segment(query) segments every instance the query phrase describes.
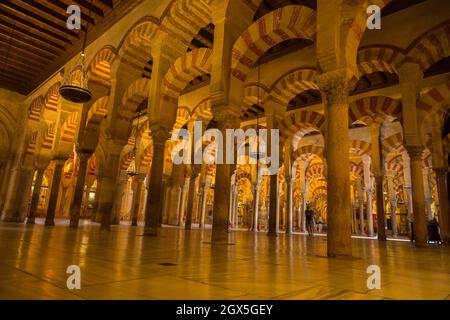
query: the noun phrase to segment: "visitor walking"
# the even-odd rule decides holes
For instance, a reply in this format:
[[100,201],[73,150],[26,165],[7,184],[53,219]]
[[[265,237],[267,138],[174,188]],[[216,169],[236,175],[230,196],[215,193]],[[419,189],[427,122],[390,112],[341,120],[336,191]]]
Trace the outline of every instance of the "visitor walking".
[[316,222],[317,228],[319,233],[322,233],[323,225],[323,220],[321,215],[320,214]]

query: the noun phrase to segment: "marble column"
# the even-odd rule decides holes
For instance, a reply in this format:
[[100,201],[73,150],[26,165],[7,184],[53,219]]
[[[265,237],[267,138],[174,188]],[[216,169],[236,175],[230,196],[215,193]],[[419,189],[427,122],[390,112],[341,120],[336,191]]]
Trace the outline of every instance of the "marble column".
[[362,237],[363,236],[365,235],[364,226],[365,226],[364,219],[364,198],[361,193],[361,195],[359,198],[359,218],[360,224],[359,233]]
[[193,166],[191,174],[189,181],[189,185],[188,196],[187,203],[188,201],[187,208],[185,227],[185,230],[190,230],[192,227],[192,221],[194,214],[194,209],[195,191],[196,180],[199,174],[201,169],[199,165],[193,165]]
[[185,223],[184,218],[185,218],[186,208],[186,203],[187,199],[186,198],[186,194],[188,191],[188,179],[185,179],[183,184],[181,187],[180,200],[180,204],[178,214],[178,226],[183,227]]
[[203,188],[202,195],[201,215],[200,224],[200,228],[204,227],[205,226],[206,212],[207,200],[207,196],[209,188],[209,184],[205,184]]
[[117,186],[120,164],[120,154],[127,142],[126,141],[122,141],[110,139],[111,140],[107,140],[107,151],[105,173],[102,196],[100,199],[99,207],[101,207],[102,211],[101,230],[109,231],[112,220],[112,215],[115,201],[120,195]]
[[372,237],[374,236],[373,221],[373,211],[372,213],[373,207],[373,197],[372,199],[373,193],[373,189],[368,189],[366,190],[367,202],[367,222],[368,236]]
[[125,197],[125,202],[126,200],[126,194],[128,191],[127,185],[128,181],[128,176],[126,172],[122,170],[119,174],[119,178],[115,189],[115,195],[113,203],[112,213],[111,220],[111,224],[115,225],[119,225],[121,220],[122,206]]
[[145,175],[143,174],[139,174],[134,177],[133,182],[133,197],[130,215],[131,219],[131,226],[137,226],[141,199],[142,189],[145,177]]
[[411,178],[410,159],[408,154],[406,150],[402,154],[403,163],[404,181],[404,188],[406,195],[406,201],[407,209],[408,221],[412,221],[413,219],[413,214],[412,195]]
[[35,222],[35,218],[37,214],[38,207],[41,190],[45,169],[45,167],[38,167],[36,171],[36,175],[32,196],[30,211],[27,220],[27,224],[34,224]]
[[58,197],[61,181],[62,170],[65,163],[67,159],[55,159],[55,166],[52,180],[51,185],[50,195],[45,222],[45,226],[54,226],[54,220],[55,216]]
[[[211,241],[217,243],[228,243],[228,229],[229,200],[231,189],[231,185],[230,183],[233,171],[234,171],[232,165],[224,163],[227,158],[227,152],[225,145],[233,143],[234,145],[234,141],[224,141],[223,148],[226,150],[222,150],[224,164],[216,164],[216,172],[214,193],[213,216],[213,220]],[[217,121],[218,130],[226,137],[226,129],[233,129],[238,126],[236,119],[232,113],[226,110],[230,107],[224,105],[222,106],[214,106],[213,114]],[[235,159],[235,153],[234,155],[230,155]]]
[[348,70],[342,69],[322,74],[317,79],[317,83],[323,94],[326,100],[325,106],[326,110],[326,136],[325,140],[326,154],[328,191],[327,194],[327,220],[328,224],[327,245],[327,254],[332,257],[337,255],[352,256],[351,222],[349,214],[351,209],[350,192],[349,161],[349,156],[348,99],[348,95],[354,85],[355,79]]
[[395,172],[388,172],[386,176],[387,179],[388,191],[389,202],[391,211],[391,224],[392,234],[395,238],[397,235],[397,224],[396,215],[397,201],[397,197],[395,188],[394,183]]
[[370,125],[371,147],[372,169],[373,174],[375,178],[376,201],[377,215],[377,232],[378,240],[382,241],[386,240],[386,233],[384,202],[383,177],[382,161],[381,157],[380,146],[380,131],[381,127],[379,123],[374,123]]
[[169,137],[169,131],[164,128],[160,128],[157,130],[152,130],[153,148],[153,157],[151,167],[149,190],[146,201],[145,224],[145,229],[144,234],[147,235],[156,236],[160,223],[160,215],[162,208],[162,184],[164,165],[165,144]]
[[73,201],[70,210],[70,228],[78,228],[81,211],[81,206],[83,198],[85,184],[85,180],[87,171],[88,161],[92,154],[93,153],[85,153],[81,151],[76,153],[78,158],[79,158],[79,162],[78,175],[76,179],[76,183],[75,188]]
[[440,205],[439,218],[442,238],[445,243],[450,243],[450,212],[448,194],[447,176],[448,172],[447,168],[436,168],[434,169],[436,176],[437,188]]
[[418,246],[426,246],[427,242],[427,228],[425,207],[424,190],[422,170],[422,159],[423,147],[419,146],[407,146],[406,148],[409,154],[411,161],[412,194],[413,209],[414,217],[414,234],[415,244]]
[[308,192],[304,191],[302,193],[302,207],[301,209],[302,213],[302,217],[301,228],[303,232],[306,232],[306,215],[305,215],[307,204],[307,193]]
[[290,234],[292,233],[292,229],[293,209],[293,187],[294,181],[295,180],[288,176],[286,177],[287,191],[287,198],[286,196],[287,202],[287,211],[286,230],[286,234]]
[[259,180],[254,187],[254,211],[253,226],[253,230],[256,234],[258,232],[258,228],[259,210],[259,200],[260,194],[259,196],[260,190],[260,186],[261,184]]
[[390,197],[391,218],[391,222],[392,234],[395,238],[398,235],[397,228],[396,209],[397,207],[397,199],[395,196],[391,196],[393,197]]
[[104,181],[105,181],[105,177],[104,170],[98,170],[98,172],[96,176],[97,180],[97,184],[93,208],[93,215],[91,219],[91,221],[96,222],[101,222],[102,218],[102,210],[100,207],[100,198],[102,197]]
[[439,203],[439,220],[442,240],[447,243],[450,243],[450,215],[448,187],[447,183],[448,165],[447,157],[444,152],[442,141],[442,136],[443,118],[437,113],[433,116],[431,125],[432,141],[432,165],[436,178],[436,184]]
[[420,84],[423,78],[423,72],[420,66],[411,61],[402,65],[398,70],[400,86],[402,97],[403,129],[404,143],[410,157],[412,190],[412,196],[414,220],[413,226],[414,230],[415,246],[422,247],[427,245],[427,229],[425,211],[424,189],[422,167],[422,155],[424,148],[422,144],[418,122],[417,105],[420,89]]
[[431,168],[425,167],[424,166],[422,170],[423,174],[424,195],[425,205],[425,210],[427,218],[428,221],[432,220],[432,210],[431,206],[432,202],[432,197],[430,183],[429,181],[430,177]]

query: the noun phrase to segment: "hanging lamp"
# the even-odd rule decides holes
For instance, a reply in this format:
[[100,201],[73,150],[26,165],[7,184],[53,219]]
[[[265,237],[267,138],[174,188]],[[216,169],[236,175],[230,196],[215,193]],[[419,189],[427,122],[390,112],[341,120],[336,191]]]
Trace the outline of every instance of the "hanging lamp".
[[[86,103],[92,99],[92,94],[88,87],[87,71],[85,64],[85,51],[87,35],[88,27],[89,23],[87,23],[84,35],[83,46],[81,54],[76,66],[75,69],[79,68],[81,73],[80,79],[80,83],[75,82],[71,77],[70,73],[66,75],[63,84],[59,87],[59,92],[62,97],[67,100],[76,103]],[[90,16],[90,10],[89,13]]]
[[131,161],[130,165],[127,170],[127,175],[131,177],[138,175],[138,169],[136,166],[137,145],[137,141],[139,129],[139,121],[142,114],[141,110],[139,110],[137,121],[136,129],[135,131],[134,144],[133,148],[131,152],[132,161]]

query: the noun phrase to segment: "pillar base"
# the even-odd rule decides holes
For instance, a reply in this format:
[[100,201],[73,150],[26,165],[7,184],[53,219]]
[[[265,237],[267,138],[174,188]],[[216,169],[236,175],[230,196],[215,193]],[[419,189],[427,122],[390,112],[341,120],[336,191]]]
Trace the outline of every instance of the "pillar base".
[[131,225],[132,226],[138,226],[137,219],[133,219]]
[[2,220],[5,222],[24,223],[23,222],[25,221],[19,217],[15,216],[12,217],[6,217]]
[[215,231],[213,230],[211,237],[211,243],[220,244],[228,244],[232,243],[229,241],[229,233],[225,231]]
[[145,227],[144,230],[144,234],[142,235],[147,236],[157,236],[158,234],[158,228],[152,227]]
[[80,223],[76,222],[70,221],[70,223],[69,227],[72,228],[78,228],[79,224]]
[[27,218],[26,224],[32,225],[35,224],[35,218],[34,217],[32,218]]
[[269,231],[268,233],[267,231],[267,236],[272,237],[277,237],[278,235],[278,233],[273,231]]
[[53,220],[46,220],[45,222],[45,226],[55,226],[55,224]]
[[100,227],[100,231],[109,231],[111,230],[110,225],[101,225]]

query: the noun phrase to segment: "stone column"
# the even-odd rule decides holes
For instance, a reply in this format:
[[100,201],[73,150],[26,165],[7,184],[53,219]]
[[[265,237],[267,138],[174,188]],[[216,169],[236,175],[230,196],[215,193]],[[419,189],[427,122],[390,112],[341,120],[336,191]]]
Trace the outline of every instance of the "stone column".
[[412,195],[411,178],[410,159],[408,154],[405,150],[402,154],[403,163],[404,169],[403,168],[404,174],[404,188],[406,195],[406,200],[408,215],[408,220],[411,221],[413,220],[413,214]]
[[29,214],[27,220],[27,224],[34,224],[35,222],[35,218],[37,214],[37,212],[41,190],[42,183],[44,175],[45,169],[46,168],[41,166],[37,168],[32,197],[31,205]]
[[307,204],[307,191],[303,191],[302,194],[302,224],[301,222],[303,232],[306,232],[306,215],[305,215]]
[[385,176],[387,177],[388,191],[389,200],[391,211],[391,224],[392,234],[394,237],[397,236],[397,228],[396,215],[397,201],[397,197],[395,188],[394,183],[395,172],[387,172],[389,173]]
[[420,137],[417,114],[417,101],[419,97],[420,84],[423,77],[423,73],[419,65],[409,62],[407,62],[398,69],[398,73],[400,82],[400,87],[402,95],[403,115],[403,128],[405,147],[411,159],[411,170],[412,196],[414,220],[414,237],[416,246],[426,246],[427,242],[427,231],[425,211],[424,191],[422,169],[422,161],[421,157],[424,148]]
[[258,232],[258,228],[259,210],[259,200],[260,194],[259,196],[261,183],[259,178],[255,186],[254,187],[255,192],[254,197],[254,217],[253,221],[254,221],[253,226],[253,230],[256,234]]
[[419,146],[407,146],[406,148],[410,156],[411,162],[412,193],[412,197],[414,218],[414,236],[415,242],[417,246],[426,246],[427,242],[427,229],[425,208],[424,191],[422,169],[422,159],[423,147]]
[[373,203],[373,197],[372,199],[373,193],[373,189],[366,189],[367,201],[367,220],[368,236],[372,237],[374,236],[373,221],[373,212],[372,214],[373,207],[372,209]]
[[286,234],[290,234],[292,233],[292,229],[293,209],[293,187],[294,181],[295,180],[288,176],[286,177],[287,191],[287,211],[286,230]]
[[[278,182],[278,172],[275,174],[271,174],[269,180],[270,187],[269,188],[269,201],[268,224],[268,236],[276,236],[278,232],[279,218],[278,214],[279,212]],[[269,133],[274,129],[278,129],[278,124],[281,118],[272,108],[267,108],[266,113],[267,129]],[[277,146],[272,146],[272,139],[268,137],[267,146],[267,151],[269,151],[270,149],[271,157],[275,156],[274,152]],[[281,150],[279,150],[280,156],[281,158]]]
[[380,124],[374,122],[370,127],[371,144],[372,160],[372,169],[375,179],[376,200],[377,216],[377,220],[378,240],[382,241],[386,240],[385,223],[384,200],[383,179],[383,175],[382,162],[380,148]]
[[185,179],[183,184],[181,187],[180,200],[180,204],[178,214],[178,226],[183,227],[184,222],[184,218],[186,211],[186,195],[188,187],[188,183],[187,179]]
[[101,222],[102,219],[101,214],[102,216],[102,211],[100,207],[100,199],[102,195],[103,191],[103,187],[105,179],[104,169],[100,170],[99,168],[97,175],[96,176],[97,180],[97,184],[94,202],[93,209],[93,215],[91,219],[94,222]]
[[396,212],[397,204],[397,199],[394,195],[393,197],[390,197],[391,216],[391,222],[392,234],[395,238],[398,235],[397,228]]
[[348,95],[352,88],[355,82],[349,71],[342,69],[323,74],[318,77],[317,83],[323,94],[326,99],[325,107],[326,109],[326,136],[325,141],[328,185],[327,200],[327,219],[328,223],[327,252],[328,256],[344,255],[347,256],[352,256],[351,229],[351,220],[348,214],[351,210],[350,195],[349,158]]
[[447,177],[448,170],[445,168],[435,168],[437,187],[440,204],[439,218],[442,238],[445,243],[450,243],[450,215],[448,194]]
[[169,131],[164,128],[160,128],[156,130],[152,130],[153,148],[153,157],[151,167],[149,190],[146,202],[147,202],[145,216],[145,229],[144,234],[147,235],[156,236],[160,222],[160,214],[162,207],[162,184],[164,165],[164,160],[165,144],[169,137]]
[[189,182],[188,201],[186,217],[185,228],[186,230],[190,230],[192,227],[192,219],[194,214],[193,209],[194,211],[195,190],[195,186],[196,180],[199,174],[201,169],[200,165],[191,165],[193,166]]
[[127,185],[128,181],[128,176],[126,172],[122,170],[119,174],[119,180],[116,185],[115,191],[115,195],[113,203],[112,213],[111,220],[111,224],[115,225],[119,225],[121,220],[121,216],[123,200],[126,192],[128,191]]
[[207,200],[207,196],[208,186],[207,184],[203,182],[201,185],[201,198],[200,213],[200,217],[199,228],[203,228],[204,227],[205,219],[206,208]]
[[140,206],[143,183],[144,183],[145,175],[143,174],[139,174],[134,177],[133,186],[133,197],[130,216],[131,216],[131,226],[137,226],[138,224],[138,218]]
[[365,224],[364,223],[364,198],[362,194],[360,194],[359,201],[359,215],[360,225],[359,234],[363,236],[365,235],[364,228]]
[[439,201],[439,219],[441,231],[441,236],[444,242],[450,243],[450,212],[447,180],[448,166],[447,155],[445,157],[442,142],[442,133],[441,129],[443,126],[443,118],[437,114],[432,119],[432,125],[431,129],[432,135],[432,165],[436,178],[436,184]]
[[105,173],[102,196],[99,200],[100,200],[99,206],[102,210],[101,230],[110,230],[110,227],[112,219],[112,214],[114,205],[114,201],[120,196],[117,189],[117,182],[119,174],[120,160],[120,155],[123,148],[125,144],[126,146],[126,141],[116,141],[112,139],[107,141],[107,151]]
[[[223,160],[224,164],[216,164],[216,171],[214,195],[213,216],[212,236],[210,241],[218,243],[228,243],[228,220],[230,191],[231,187],[230,183],[233,171],[232,165],[224,163],[227,158],[227,151],[225,147],[228,143],[234,145],[234,141],[224,141]],[[235,115],[228,111],[229,106],[222,105],[220,106],[214,106],[213,114],[217,121],[217,126],[221,133],[226,137],[226,129],[234,129],[237,125]],[[236,160],[235,153],[234,155],[230,155]]]
[[422,170],[423,174],[424,194],[425,204],[425,210],[427,218],[428,221],[432,220],[432,210],[431,206],[432,202],[432,197],[430,185],[429,181],[431,168],[425,167],[424,166]]
[[81,211],[81,206],[83,198],[84,189],[88,163],[89,158],[91,157],[92,153],[85,153],[82,151],[77,152],[77,157],[79,157],[79,164],[78,175],[76,179],[76,183],[75,188],[73,201],[70,210],[70,228],[77,228],[79,224],[80,215]]
[[55,161],[55,166],[52,180],[51,184],[51,188],[49,201],[46,218],[45,223],[46,226],[54,226],[54,219],[56,211],[56,208],[58,197],[61,181],[62,170],[65,163],[67,159],[60,159],[56,158]]

